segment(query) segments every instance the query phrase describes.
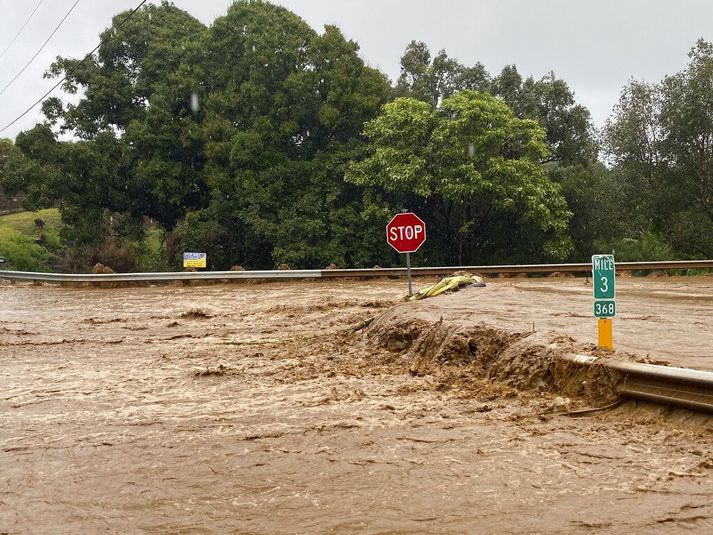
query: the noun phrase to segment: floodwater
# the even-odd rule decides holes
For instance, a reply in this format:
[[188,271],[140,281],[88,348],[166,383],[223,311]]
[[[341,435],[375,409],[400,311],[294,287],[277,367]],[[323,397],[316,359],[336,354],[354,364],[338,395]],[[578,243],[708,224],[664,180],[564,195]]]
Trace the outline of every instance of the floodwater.
[[[713,533],[713,421],[705,416],[630,402],[608,411],[568,415],[559,411],[556,391],[485,388],[466,390],[449,387],[439,374],[410,375],[407,354],[373,344],[365,334],[345,335],[343,331],[400,303],[406,282],[386,280],[109,289],[0,285],[0,534],[153,534],[424,533]],[[620,349],[712,370],[712,278],[625,279],[619,280],[615,342]],[[595,341],[595,322],[589,313],[591,289],[583,279],[508,279],[420,303],[420,312],[476,320],[513,330],[556,329],[587,342]]]

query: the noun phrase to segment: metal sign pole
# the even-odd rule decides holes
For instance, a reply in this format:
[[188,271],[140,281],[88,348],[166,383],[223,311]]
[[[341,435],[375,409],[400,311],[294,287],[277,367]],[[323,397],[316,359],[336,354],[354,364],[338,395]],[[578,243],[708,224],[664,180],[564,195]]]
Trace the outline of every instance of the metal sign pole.
[[412,290],[412,277],[411,272],[410,253],[406,253],[407,274],[408,286],[408,297],[411,297],[413,295]]

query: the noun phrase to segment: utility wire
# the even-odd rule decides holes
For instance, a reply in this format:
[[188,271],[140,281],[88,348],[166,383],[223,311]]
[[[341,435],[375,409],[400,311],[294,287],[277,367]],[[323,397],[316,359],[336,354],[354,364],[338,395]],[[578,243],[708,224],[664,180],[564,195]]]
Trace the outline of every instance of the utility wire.
[[4,50],[0,54],[0,60],[14,43],[42,4],[44,0],[40,0],[24,23]]
[[[66,80],[67,76],[66,73],[60,80],[41,97],[16,118],[1,129],[0,128],[0,133],[2,133],[26,115],[36,106],[41,103],[56,89]],[[117,30],[121,28],[148,0],[142,0],[137,7],[132,10],[115,28]],[[94,49],[87,54],[80,62],[80,64],[88,59],[105,43],[110,39],[99,42]]]
[[0,95],[4,94],[4,93],[13,82],[25,71],[44,48],[62,25],[77,5],[80,0],[76,0],[68,11],[60,21],[49,36],[36,52],[25,65],[0,91]]

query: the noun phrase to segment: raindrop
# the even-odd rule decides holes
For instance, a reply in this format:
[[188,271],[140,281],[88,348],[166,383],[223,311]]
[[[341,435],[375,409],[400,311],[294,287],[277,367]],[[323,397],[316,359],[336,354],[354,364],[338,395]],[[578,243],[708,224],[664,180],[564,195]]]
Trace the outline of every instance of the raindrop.
[[469,157],[473,158],[475,155],[475,146],[473,142],[468,143],[468,147],[467,152]]
[[193,92],[192,93],[190,99],[190,106],[193,113],[198,113],[200,106],[199,97],[197,93]]

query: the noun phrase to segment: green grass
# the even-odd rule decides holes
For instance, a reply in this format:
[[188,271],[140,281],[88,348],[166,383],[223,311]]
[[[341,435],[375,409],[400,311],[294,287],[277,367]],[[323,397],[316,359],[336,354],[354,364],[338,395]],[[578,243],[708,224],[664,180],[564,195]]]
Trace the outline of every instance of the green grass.
[[157,254],[161,251],[162,243],[162,238],[161,231],[158,227],[154,227],[146,230],[146,242],[147,246],[152,253]]
[[[51,271],[51,263],[55,257],[55,253],[60,247],[59,229],[61,225],[60,215],[57,209],[47,209],[35,212],[21,212],[8,215],[0,216],[0,255],[7,259],[3,269],[11,269],[27,271]],[[39,218],[45,221],[44,228],[37,228],[34,221]]]
[[[53,230],[57,231],[61,225],[60,215],[58,210],[53,208],[32,212],[27,211],[6,215],[0,216],[0,240],[7,239],[17,235],[21,235],[30,236],[36,239],[43,232]],[[36,229],[34,221],[39,218],[45,220],[45,229]]]
[[138,271],[149,272],[167,271],[169,268],[166,263],[163,247],[163,231],[159,228],[154,226],[146,229],[144,239],[140,241],[134,241],[130,243],[136,257]]

